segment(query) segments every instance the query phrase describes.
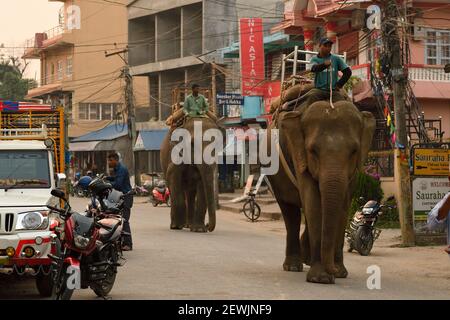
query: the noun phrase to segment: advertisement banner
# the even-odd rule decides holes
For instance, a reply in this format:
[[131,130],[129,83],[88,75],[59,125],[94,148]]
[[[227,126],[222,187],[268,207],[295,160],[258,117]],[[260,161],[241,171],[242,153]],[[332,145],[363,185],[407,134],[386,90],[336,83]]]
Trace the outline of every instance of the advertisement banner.
[[241,74],[242,92],[244,96],[264,96],[265,65],[264,60],[265,59],[264,50],[264,41],[263,22],[261,18],[242,18],[240,21],[240,50]]
[[435,207],[438,202],[443,199],[446,194],[450,192],[450,183],[447,177],[418,177],[414,179],[412,184],[413,200],[413,206],[414,216],[416,221],[423,221],[427,219],[427,215],[430,210]]
[[437,149],[413,148],[413,153],[414,175],[423,176],[445,176],[449,174],[450,153],[450,149]]

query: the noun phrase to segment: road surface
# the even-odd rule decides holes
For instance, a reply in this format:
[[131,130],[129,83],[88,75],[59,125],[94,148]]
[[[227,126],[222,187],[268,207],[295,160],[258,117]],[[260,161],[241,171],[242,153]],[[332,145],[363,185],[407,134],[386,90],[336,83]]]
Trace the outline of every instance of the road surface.
[[[192,233],[187,230],[169,231],[169,207],[154,207],[147,203],[137,203],[133,209],[131,221],[134,239],[134,251],[125,253],[127,263],[119,271],[114,289],[111,293],[112,299],[353,299],[450,299],[450,257],[444,253],[442,247],[425,247],[403,248],[396,246],[400,243],[399,230],[384,230],[374,246],[371,256],[363,257],[355,253],[345,253],[345,262],[350,275],[347,279],[337,279],[335,286],[306,283],[306,272],[291,273],[281,270],[284,257],[285,234],[283,221],[261,221],[254,223],[248,222],[243,215],[221,211],[217,215],[217,228],[213,233],[205,234]],[[10,277],[0,276],[0,299],[39,299],[32,278],[14,279]],[[369,290],[367,286],[367,267],[377,265],[381,272],[381,289]],[[73,299],[97,299],[92,290],[80,290],[74,293]],[[78,209],[85,207],[87,199],[74,199],[71,204]]]

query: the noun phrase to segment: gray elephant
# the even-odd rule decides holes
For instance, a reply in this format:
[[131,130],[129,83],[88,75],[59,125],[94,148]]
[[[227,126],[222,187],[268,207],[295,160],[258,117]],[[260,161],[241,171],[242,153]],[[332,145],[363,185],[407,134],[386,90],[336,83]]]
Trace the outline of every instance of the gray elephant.
[[[174,164],[171,157],[172,149],[176,143],[170,141],[175,128],[172,128],[166,136],[161,147],[161,164],[169,188],[171,193],[171,223],[170,228],[174,230],[179,230],[187,227],[194,232],[211,232],[215,229],[216,223],[216,210],[214,198],[214,175],[216,164]],[[203,132],[209,129],[218,128],[215,122],[209,118],[192,118],[188,117],[183,126],[190,134],[193,139],[194,136],[194,121],[201,122],[203,130]],[[208,225],[205,224],[206,211],[208,211]],[[207,144],[203,141],[203,151]],[[193,146],[193,140],[191,142]]]
[[[361,112],[349,101],[336,102],[333,109],[328,102],[319,101],[299,111],[281,112],[271,128],[279,127],[280,164],[280,169],[278,173],[269,177],[274,193],[283,215],[287,233],[286,257],[283,265],[284,271],[303,271],[303,262],[311,266],[306,281],[318,283],[334,283],[336,278],[345,278],[348,274],[343,261],[343,250],[345,227],[347,220],[347,214],[355,185],[357,171],[361,169],[367,158],[375,128],[375,119],[370,112]],[[306,227],[300,240],[301,211],[305,214]]]

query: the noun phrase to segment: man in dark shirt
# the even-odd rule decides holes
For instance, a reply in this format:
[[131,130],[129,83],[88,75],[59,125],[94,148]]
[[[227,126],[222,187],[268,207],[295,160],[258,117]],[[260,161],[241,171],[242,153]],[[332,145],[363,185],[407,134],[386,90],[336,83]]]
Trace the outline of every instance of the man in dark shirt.
[[[113,177],[108,177],[108,180],[111,181],[113,188],[123,193],[127,193],[132,190],[128,169],[121,163],[119,161],[119,156],[117,153],[113,153],[108,156],[108,163],[109,167],[113,169],[114,173]],[[133,195],[125,196],[124,203],[124,208],[122,216],[123,216],[124,220],[123,232],[122,236],[123,242],[122,251],[131,251],[133,246],[130,226],[129,222],[131,214],[131,210],[133,203]]]

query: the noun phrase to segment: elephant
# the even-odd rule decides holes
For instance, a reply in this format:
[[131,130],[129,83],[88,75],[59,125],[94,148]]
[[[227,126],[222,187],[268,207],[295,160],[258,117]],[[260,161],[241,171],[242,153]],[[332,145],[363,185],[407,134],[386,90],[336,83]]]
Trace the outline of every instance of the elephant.
[[[310,266],[307,276],[307,282],[331,284],[335,282],[335,278],[346,278],[348,274],[343,262],[343,248],[347,215],[355,185],[357,172],[362,169],[368,155],[375,129],[375,117],[369,112],[361,112],[349,101],[334,102],[334,108],[328,101],[319,101],[299,110],[279,113],[277,118],[268,129],[279,128],[280,168],[277,173],[268,177],[276,199],[282,212],[287,232],[286,243],[286,254],[283,266],[284,271],[303,272],[303,263]],[[306,225],[300,239],[301,213],[304,213]],[[270,138],[268,143],[270,151]]]
[[[170,141],[172,134],[176,128],[174,126],[165,137],[161,146],[161,150],[160,159],[164,175],[171,193],[171,223],[170,228],[173,230],[180,230],[187,226],[193,232],[211,232],[215,229],[216,223],[216,211],[214,195],[214,176],[216,168],[216,164],[207,164],[203,162],[199,164],[188,163],[176,164],[172,162],[171,155],[175,143]],[[216,123],[208,117],[187,117],[182,127],[190,133],[192,139],[190,144],[193,145],[194,131],[194,122],[201,122],[202,126],[202,133],[209,129],[218,129]],[[206,211],[208,211],[208,225],[205,224]],[[206,143],[202,142],[204,151]]]

